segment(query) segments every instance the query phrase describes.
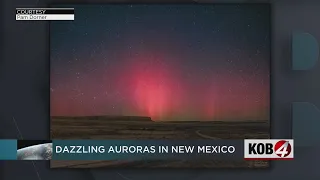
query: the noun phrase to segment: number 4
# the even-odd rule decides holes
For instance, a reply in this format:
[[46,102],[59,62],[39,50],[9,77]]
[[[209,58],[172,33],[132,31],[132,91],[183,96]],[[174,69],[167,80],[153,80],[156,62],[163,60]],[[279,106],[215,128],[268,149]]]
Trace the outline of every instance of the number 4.
[[288,141],[284,143],[281,147],[277,149],[275,153],[278,155],[280,155],[280,157],[285,157],[285,155],[289,152],[287,150],[289,142]]

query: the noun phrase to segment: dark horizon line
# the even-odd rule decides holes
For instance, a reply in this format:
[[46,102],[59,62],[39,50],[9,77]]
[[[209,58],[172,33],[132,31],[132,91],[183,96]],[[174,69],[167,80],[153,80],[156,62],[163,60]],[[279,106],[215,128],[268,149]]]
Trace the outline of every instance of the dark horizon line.
[[246,122],[250,121],[251,122],[255,121],[264,122],[268,122],[271,120],[269,119],[264,119],[260,120],[256,119],[255,120],[251,119],[239,120],[232,119],[218,120],[186,120],[182,121],[176,120],[154,120],[150,117],[146,116],[132,116],[126,115],[128,116],[118,115],[97,115],[95,116],[50,116],[51,119],[58,119],[71,118],[75,119],[79,118],[83,119],[84,118],[88,118],[92,120],[99,120],[99,118],[122,118],[120,119],[126,118],[130,118],[146,119],[150,120],[154,122],[223,122],[227,121],[232,122]]

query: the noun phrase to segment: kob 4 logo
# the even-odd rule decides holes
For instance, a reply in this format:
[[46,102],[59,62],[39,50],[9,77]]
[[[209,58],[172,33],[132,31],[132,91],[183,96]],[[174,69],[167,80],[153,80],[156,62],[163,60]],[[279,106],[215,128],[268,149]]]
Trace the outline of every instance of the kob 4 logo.
[[244,158],[248,160],[270,160],[293,159],[294,155],[294,153],[293,140],[291,139],[284,140],[266,139],[248,139],[244,140]]

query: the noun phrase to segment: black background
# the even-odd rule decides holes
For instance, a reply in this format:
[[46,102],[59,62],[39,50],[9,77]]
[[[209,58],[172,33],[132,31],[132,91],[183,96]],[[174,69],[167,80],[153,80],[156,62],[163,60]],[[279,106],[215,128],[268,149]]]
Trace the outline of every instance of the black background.
[[[0,115],[0,137],[6,139],[49,139],[49,134],[49,23],[42,21],[15,21],[15,7],[46,7],[52,3],[59,3],[55,0],[2,0],[0,6],[0,16],[1,20],[0,37]],[[310,102],[320,108],[320,85],[319,81],[320,73],[319,62],[316,68],[309,71],[291,71],[291,36],[293,31],[302,31],[312,34],[319,42],[320,36],[320,25],[319,21],[320,13],[320,1],[314,0],[280,0],[268,1],[256,0],[251,2],[272,2],[272,87],[271,95],[272,101],[271,129],[273,138],[292,138],[291,102],[300,101]],[[320,149],[316,143],[313,147],[295,147],[295,159],[291,161],[272,162],[272,168],[265,170],[239,169],[158,169],[149,170],[141,169],[97,169],[87,170],[65,169],[50,169],[48,162],[13,161],[1,162],[0,175],[0,180],[36,180],[139,180],[161,180],[165,179],[184,180],[196,180],[257,179],[261,180],[272,179],[306,179],[311,180],[320,178],[319,164],[320,158],[319,154]],[[211,1],[206,2],[250,2],[242,0],[224,1]],[[79,2],[79,0],[65,0],[64,3],[69,3]],[[97,0],[88,0],[81,2],[97,2]],[[131,2],[123,0],[117,2]]]
[[34,145],[42,144],[46,143],[50,143],[53,141],[49,140],[18,140],[17,147],[17,149],[19,149]]

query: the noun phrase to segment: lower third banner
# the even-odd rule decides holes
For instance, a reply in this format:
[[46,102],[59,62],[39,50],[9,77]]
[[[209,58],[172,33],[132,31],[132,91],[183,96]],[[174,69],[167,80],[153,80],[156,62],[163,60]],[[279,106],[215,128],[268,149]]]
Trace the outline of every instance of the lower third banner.
[[179,158],[188,159],[213,158],[220,160],[225,160],[229,159],[238,160],[243,159],[244,149],[243,140],[174,140],[101,140],[53,140],[52,151],[53,151],[52,160],[124,160],[155,159],[159,160],[164,159],[181,159]]

